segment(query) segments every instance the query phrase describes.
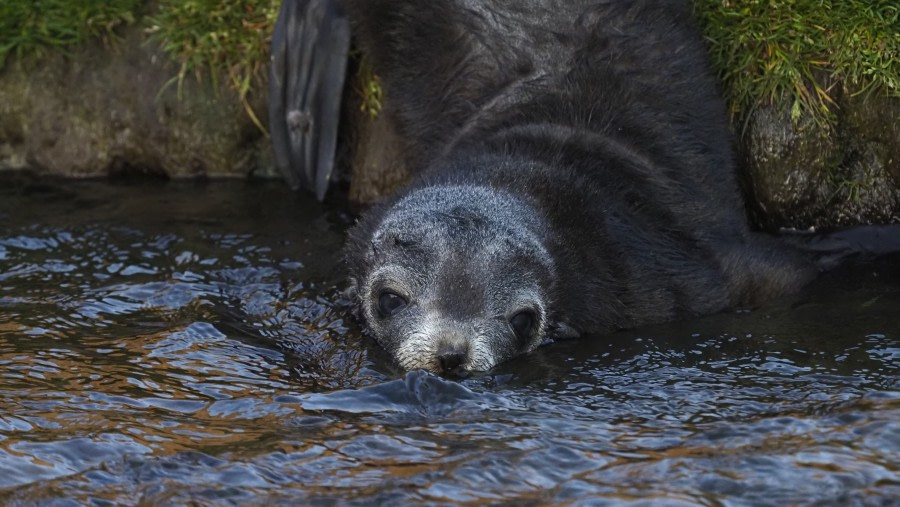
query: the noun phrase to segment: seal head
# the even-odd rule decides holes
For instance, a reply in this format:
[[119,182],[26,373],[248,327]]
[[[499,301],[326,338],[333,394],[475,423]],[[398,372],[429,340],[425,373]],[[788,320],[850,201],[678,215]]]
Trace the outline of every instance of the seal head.
[[390,205],[371,213],[351,232],[348,247],[351,281],[357,292],[359,311],[369,333],[406,369],[422,368],[441,373],[462,375],[471,370],[486,370],[516,355],[531,351],[542,343],[552,330],[550,302],[556,269],[547,249],[548,230],[542,216],[521,198],[491,187],[446,184],[417,188]]

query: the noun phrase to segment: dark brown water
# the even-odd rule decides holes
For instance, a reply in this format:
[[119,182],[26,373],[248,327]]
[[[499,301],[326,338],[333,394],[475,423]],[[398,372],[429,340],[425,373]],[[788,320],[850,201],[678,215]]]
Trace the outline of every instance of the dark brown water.
[[67,181],[45,183],[0,174],[0,503],[56,505],[255,505],[323,503],[439,503],[716,505],[817,504],[895,505],[900,497],[900,256],[830,274],[801,295],[755,310],[551,346],[459,384],[426,374],[396,372],[378,348],[358,333],[344,301],[337,252],[350,219],[340,209],[319,207],[273,183],[118,185]]

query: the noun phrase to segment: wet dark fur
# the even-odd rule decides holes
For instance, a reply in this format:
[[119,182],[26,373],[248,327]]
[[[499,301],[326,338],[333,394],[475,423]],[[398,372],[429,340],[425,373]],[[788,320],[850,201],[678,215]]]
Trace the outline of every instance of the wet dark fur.
[[[508,190],[544,213],[548,226],[542,237],[559,270],[550,290],[553,318],[582,333],[595,333],[715,312],[729,307],[756,303],[799,288],[818,272],[813,261],[772,238],[749,231],[736,177],[734,154],[725,111],[687,1],[606,1],[508,0],[477,2],[443,1],[360,0],[344,2],[363,50],[372,57],[386,90],[387,105],[407,143],[408,164],[421,174],[400,196],[420,187],[446,182]],[[394,200],[370,211],[352,232],[346,251],[353,279],[359,280],[371,267],[366,257],[374,230]]]

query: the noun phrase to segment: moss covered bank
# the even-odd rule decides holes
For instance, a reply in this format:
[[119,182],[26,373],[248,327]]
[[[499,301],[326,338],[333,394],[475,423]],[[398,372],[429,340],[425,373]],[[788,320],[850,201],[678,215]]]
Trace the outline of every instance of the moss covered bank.
[[[264,130],[264,80],[268,41],[281,0],[176,0],[103,2],[44,0],[40,2],[0,2],[0,167],[72,176],[98,176],[139,171],[171,177],[273,175],[272,163]],[[900,222],[900,7],[891,1],[746,0],[695,0],[695,6],[728,100],[744,166],[746,188],[755,220],[766,226],[827,226],[869,222]],[[391,167],[390,113],[372,119],[372,75],[361,72],[360,84],[348,87],[347,111],[356,120],[344,158],[354,171],[352,195],[365,200],[383,193],[405,179],[402,168]]]

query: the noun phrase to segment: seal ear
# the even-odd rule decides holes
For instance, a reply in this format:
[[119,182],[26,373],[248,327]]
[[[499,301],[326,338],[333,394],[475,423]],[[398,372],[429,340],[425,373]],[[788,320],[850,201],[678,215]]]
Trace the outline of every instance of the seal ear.
[[361,307],[361,302],[359,298],[359,283],[355,277],[351,277],[350,284],[342,293],[344,298],[351,303],[350,308],[354,317],[360,320],[363,320],[363,313]]
[[578,338],[580,334],[578,331],[565,322],[559,321],[555,322],[549,322],[548,328],[547,337],[553,340],[561,340]]
[[341,293],[344,298],[351,301],[355,301],[358,296],[358,283],[355,278],[352,278],[348,287]]

